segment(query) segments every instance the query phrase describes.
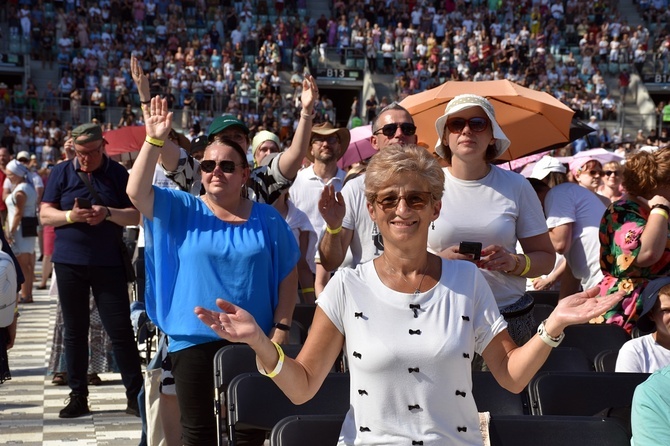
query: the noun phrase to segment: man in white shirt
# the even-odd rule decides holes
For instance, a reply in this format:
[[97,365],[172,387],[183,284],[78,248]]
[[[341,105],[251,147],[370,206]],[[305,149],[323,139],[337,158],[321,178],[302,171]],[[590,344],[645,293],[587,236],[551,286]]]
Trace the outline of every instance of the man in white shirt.
[[643,303],[643,310],[637,322],[637,327],[640,331],[653,333],[632,339],[624,344],[620,350],[617,359],[615,372],[630,372],[651,373],[670,365],[670,277],[662,277],[648,283],[640,297]]

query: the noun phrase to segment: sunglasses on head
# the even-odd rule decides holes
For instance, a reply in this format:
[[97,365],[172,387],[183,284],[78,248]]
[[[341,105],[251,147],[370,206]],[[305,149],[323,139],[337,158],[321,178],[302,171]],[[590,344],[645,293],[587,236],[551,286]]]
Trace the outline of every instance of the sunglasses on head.
[[405,200],[407,206],[415,210],[422,210],[432,201],[432,194],[429,192],[417,191],[413,191],[403,195],[399,195],[395,193],[390,193],[386,195],[378,196],[375,201],[384,210],[396,209],[401,199]]
[[488,118],[482,117],[474,117],[469,119],[461,118],[452,118],[447,121],[446,125],[450,133],[460,133],[464,130],[466,123],[470,130],[477,133],[482,132],[488,128],[489,122]]
[[602,174],[605,176],[609,176],[613,175],[615,176],[619,176],[619,172],[617,171],[607,170],[602,172]]
[[399,126],[403,135],[407,136],[411,136],[415,134],[416,130],[416,126],[411,123],[390,123],[392,124],[387,124],[382,127],[375,132],[375,135],[381,133],[388,138],[392,138],[395,134]]
[[216,161],[212,160],[201,160],[200,163],[201,170],[206,173],[210,173],[214,171],[217,165],[223,173],[233,173],[238,166],[243,166],[243,164],[237,164],[233,161],[229,160],[223,160],[217,163]]

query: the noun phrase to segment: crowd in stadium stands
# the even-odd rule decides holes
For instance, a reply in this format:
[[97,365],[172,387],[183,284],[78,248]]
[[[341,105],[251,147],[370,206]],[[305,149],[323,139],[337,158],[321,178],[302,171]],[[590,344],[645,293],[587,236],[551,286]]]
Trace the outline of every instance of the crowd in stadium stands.
[[[139,58],[150,77],[152,93],[166,96],[171,107],[182,110],[180,125],[190,139],[203,131],[214,116],[231,112],[245,121],[253,133],[264,128],[279,134],[284,145],[291,138],[298,105],[301,74],[334,53],[328,49],[367,59],[367,71],[395,74],[396,98],[382,97],[377,106],[435,86],[447,80],[509,79],[527,87],[549,92],[574,109],[579,118],[616,119],[617,105],[602,75],[617,75],[622,100],[626,99],[631,72],[650,62],[667,74],[670,51],[668,0],[638,1],[637,6],[647,25],[631,27],[616,9],[616,1],[543,0],[539,1],[372,1],[334,1],[331,17],[310,17],[305,0],[283,2],[187,0],[38,0],[11,0],[4,12],[10,34],[30,41],[31,57],[41,60],[44,68],[58,67],[58,76],[40,92],[29,79],[26,86],[0,84],[0,101],[5,127],[2,143],[15,153],[25,149],[42,159],[61,145],[71,126],[92,118],[105,122],[108,107],[124,108],[120,121],[104,123],[109,128],[141,123],[135,87],[129,72],[131,54]],[[318,120],[335,119],[332,101],[323,96],[317,105]],[[356,101],[352,107],[352,117],[366,117]],[[283,84],[280,72],[292,72],[289,86]],[[92,106],[93,113],[84,116],[81,106]]]

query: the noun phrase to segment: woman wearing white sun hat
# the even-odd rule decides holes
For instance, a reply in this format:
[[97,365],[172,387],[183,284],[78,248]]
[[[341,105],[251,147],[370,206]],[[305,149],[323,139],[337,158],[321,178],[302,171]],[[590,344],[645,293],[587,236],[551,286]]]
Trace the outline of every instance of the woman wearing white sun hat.
[[[510,334],[518,345],[524,344],[533,334],[537,327],[532,315],[533,299],[525,293],[526,277],[536,277],[550,272],[554,266],[555,255],[540,202],[527,180],[519,174],[496,167],[491,162],[507,150],[511,143],[496,121],[494,108],[486,98],[472,94],[464,94],[451,100],[435,125],[439,137],[435,151],[448,162],[445,172],[445,192],[442,198],[442,211],[429,235],[428,243],[429,249],[448,259],[474,260],[486,278],[501,312],[508,322]],[[459,244],[464,241],[482,243],[481,258],[475,261],[471,254],[460,253]],[[523,253],[516,253],[517,240],[523,249]]]

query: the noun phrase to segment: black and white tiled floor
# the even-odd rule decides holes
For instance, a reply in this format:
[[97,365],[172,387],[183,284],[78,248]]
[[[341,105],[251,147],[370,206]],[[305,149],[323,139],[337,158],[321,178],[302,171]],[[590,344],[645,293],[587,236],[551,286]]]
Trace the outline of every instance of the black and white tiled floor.
[[93,414],[75,419],[59,419],[58,414],[70,392],[68,386],[56,386],[51,383],[51,376],[46,376],[57,303],[55,298],[49,296],[47,291],[35,290],[33,304],[20,304],[20,316],[16,344],[9,352],[9,359],[12,379],[0,385],[0,444],[34,446],[39,445],[54,446],[59,445],[138,446],[141,435],[141,422],[139,418],[125,414],[126,400],[120,375],[111,373],[100,375],[103,385],[89,387],[89,403]]

